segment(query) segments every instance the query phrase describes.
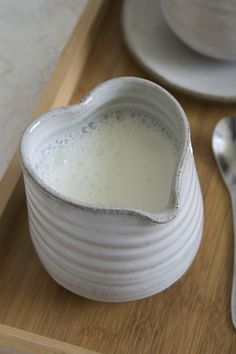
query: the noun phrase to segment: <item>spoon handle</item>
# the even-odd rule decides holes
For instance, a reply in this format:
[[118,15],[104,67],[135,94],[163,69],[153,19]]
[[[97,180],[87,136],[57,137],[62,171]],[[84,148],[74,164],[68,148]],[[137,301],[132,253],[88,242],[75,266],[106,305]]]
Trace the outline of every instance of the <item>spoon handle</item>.
[[230,190],[230,194],[232,206],[232,212],[234,232],[234,244],[233,251],[234,249],[233,262],[233,277],[232,281],[231,300],[231,312],[232,322],[235,329],[236,329],[236,190]]

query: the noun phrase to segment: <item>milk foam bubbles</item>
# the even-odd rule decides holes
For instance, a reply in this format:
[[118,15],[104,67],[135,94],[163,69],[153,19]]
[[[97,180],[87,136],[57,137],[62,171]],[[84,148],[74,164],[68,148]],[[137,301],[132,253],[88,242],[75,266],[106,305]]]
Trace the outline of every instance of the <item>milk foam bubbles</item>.
[[151,116],[127,109],[107,113],[94,121],[90,121],[66,134],[52,138],[37,149],[34,159],[34,168],[41,179],[49,186],[58,192],[77,201],[109,207],[133,208],[153,212],[159,212],[165,209],[168,204],[173,176],[175,171],[177,158],[175,141],[170,138],[164,128]]

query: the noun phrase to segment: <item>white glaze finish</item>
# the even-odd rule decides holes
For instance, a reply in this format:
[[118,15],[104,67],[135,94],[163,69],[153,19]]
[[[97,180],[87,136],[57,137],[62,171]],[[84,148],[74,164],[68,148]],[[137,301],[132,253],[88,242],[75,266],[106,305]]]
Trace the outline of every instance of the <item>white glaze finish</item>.
[[159,2],[161,0],[138,0],[125,0],[123,8],[123,19],[122,23],[124,38],[129,48],[141,65],[160,81],[160,78],[164,83],[191,94],[205,98],[220,101],[236,101],[236,63],[215,60],[199,54],[188,47],[170,30],[163,17]]
[[[189,268],[198,249],[202,234],[203,222],[203,207],[201,194],[190,143],[187,119],[178,103],[165,91],[158,86],[148,81],[135,78],[120,78],[105,83],[91,93],[81,104],[49,112],[28,127],[21,141],[20,151],[24,174],[29,214],[30,233],[36,250],[45,268],[56,281],[68,289],[82,296],[103,301],[126,301],[138,299],[157,293],[174,283]],[[51,190],[40,181],[31,169],[30,162],[32,151],[49,132],[75,123],[94,112],[108,109],[116,105],[134,105],[147,111],[155,110],[157,119],[163,120],[168,128],[176,137],[179,148],[179,162],[173,182],[172,194],[168,209],[161,214],[155,215],[143,211],[114,208],[109,209],[86,205],[64,198]]]
[[231,0],[209,0],[205,1],[201,0],[161,0],[162,7],[164,16],[168,24],[177,36],[193,49],[201,53],[217,59],[230,60],[236,60],[236,2]]

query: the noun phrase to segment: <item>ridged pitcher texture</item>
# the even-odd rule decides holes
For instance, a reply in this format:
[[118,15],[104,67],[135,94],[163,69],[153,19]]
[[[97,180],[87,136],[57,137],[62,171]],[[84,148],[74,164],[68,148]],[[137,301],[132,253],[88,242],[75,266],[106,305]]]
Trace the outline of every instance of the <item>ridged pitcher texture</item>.
[[[116,302],[140,299],[158,293],[178,280],[190,266],[199,247],[203,229],[203,202],[191,146],[188,121],[180,105],[169,93],[159,86],[149,81],[137,78],[124,77],[108,81],[98,86],[78,104],[50,111],[37,119],[26,128],[20,143],[20,155],[23,169],[28,208],[30,233],[36,251],[45,268],[55,281],[75,293],[91,299]],[[175,139],[178,145],[178,162],[172,185],[170,200],[167,210],[157,214],[140,210],[121,208],[105,208],[78,202],[65,197],[48,187],[37,175],[31,166],[35,148],[57,130],[71,128],[84,119],[95,119],[96,115],[111,108],[116,109],[123,107],[129,107],[152,113]]]

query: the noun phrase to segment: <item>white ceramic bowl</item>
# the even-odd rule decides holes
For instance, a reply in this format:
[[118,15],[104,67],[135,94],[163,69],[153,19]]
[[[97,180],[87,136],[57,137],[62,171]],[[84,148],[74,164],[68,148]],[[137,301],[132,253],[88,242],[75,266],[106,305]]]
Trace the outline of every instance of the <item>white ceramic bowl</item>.
[[198,52],[217,59],[232,60],[236,60],[236,1],[228,0],[209,0],[205,1],[201,0],[159,0],[161,3],[164,16],[169,26],[177,36],[189,46]]
[[[180,105],[169,93],[159,86],[149,81],[137,78],[118,78],[104,83],[97,87],[83,100],[77,105],[56,109],[44,114],[27,127],[22,137],[20,145],[20,156],[23,168],[28,207],[30,232],[34,246],[45,268],[55,280],[66,288],[82,296],[103,301],[126,301],[140,299],[154,294],[171,285],[184,274],[191,264],[200,244],[203,226],[203,209],[202,198],[191,147],[188,121]],[[121,208],[102,208],[95,205],[83,204],[65,197],[51,189],[39,179],[33,168],[34,150],[46,139],[56,132],[73,127],[92,116],[94,120],[100,113],[110,109],[118,109],[125,106],[152,113],[176,139],[178,146],[178,161],[173,179],[169,205],[166,210],[158,214],[153,214],[144,210],[137,210]]]

